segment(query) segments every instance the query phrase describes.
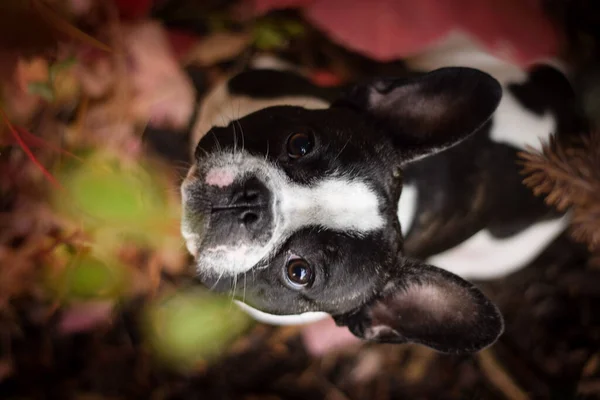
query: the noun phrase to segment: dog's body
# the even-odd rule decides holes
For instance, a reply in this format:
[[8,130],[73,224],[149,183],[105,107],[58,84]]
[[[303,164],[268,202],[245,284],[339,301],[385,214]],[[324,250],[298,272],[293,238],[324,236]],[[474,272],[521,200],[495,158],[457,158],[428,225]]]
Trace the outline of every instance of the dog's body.
[[[217,290],[234,290],[242,306],[263,322],[282,324],[308,322],[330,315],[361,338],[383,341],[416,341],[442,351],[474,351],[492,343],[502,329],[501,317],[490,302],[466,282],[419,263],[402,260],[397,269],[410,278],[397,278],[394,268],[398,256],[419,259],[467,279],[487,279],[508,275],[534,258],[565,229],[567,217],[552,211],[522,185],[516,153],[528,147],[539,148],[549,135],[575,133],[581,124],[567,79],[558,70],[545,65],[523,75],[520,82],[504,81],[502,101],[492,80],[471,70],[441,70],[399,83],[387,80],[355,87],[339,98],[340,89],[318,88],[292,70],[251,69],[234,76],[205,98],[194,134],[195,143],[202,135],[196,163],[183,186],[184,212],[183,233],[205,282]],[[310,140],[304,134],[299,136],[300,149],[318,147],[318,159],[294,164],[278,155],[284,137],[317,127],[326,130]],[[309,274],[320,291],[313,293],[288,281],[282,285],[279,264],[294,266],[294,261],[313,258],[320,266]],[[236,204],[241,195],[244,200],[237,206],[210,211],[209,223],[192,211],[216,203]],[[227,215],[243,208],[239,226]],[[390,127],[408,136],[387,138]],[[430,142],[404,132],[433,137]],[[274,210],[254,211],[265,203]],[[292,275],[303,274],[304,263]],[[243,189],[233,189],[241,180]]]

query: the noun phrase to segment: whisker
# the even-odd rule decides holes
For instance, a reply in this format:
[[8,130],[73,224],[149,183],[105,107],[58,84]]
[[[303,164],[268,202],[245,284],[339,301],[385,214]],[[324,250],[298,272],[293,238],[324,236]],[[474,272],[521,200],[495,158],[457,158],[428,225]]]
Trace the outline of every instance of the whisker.
[[241,138],[241,146],[242,152],[245,148],[245,141],[243,129],[241,124],[239,120],[236,120],[236,122],[240,130]]
[[237,285],[237,275],[238,274],[234,275],[233,286],[233,288],[231,292],[231,296],[230,309],[234,302],[235,298],[235,293]]
[[337,160],[342,153],[345,149],[349,143],[351,138],[348,138],[348,139],[345,144],[339,152],[333,159],[332,161],[333,161]]
[[[233,140],[233,151],[234,157],[237,153],[237,135],[236,128],[235,119],[234,119],[231,124],[232,128]],[[233,113],[233,108],[232,111]]]
[[245,148],[245,140],[242,125],[241,127],[241,122],[239,121],[241,114],[240,112],[241,102],[238,102],[237,105],[237,110],[236,121],[239,127],[242,139],[242,150],[246,149]]
[[270,147],[269,148],[269,143],[267,140],[267,147],[265,157],[265,161],[269,160],[268,159]]
[[210,134],[214,137],[217,148],[220,153],[222,151],[222,147],[213,129],[212,128],[209,130],[209,134]]
[[245,271],[244,274],[244,280],[243,297],[243,302],[245,302],[246,290],[246,277],[247,271]]
[[224,271],[222,271],[218,277],[216,281],[213,285],[209,290],[211,290],[212,291],[217,285],[222,277],[224,273]]
[[202,148],[199,148],[197,147],[196,151],[199,150],[203,152],[205,156],[208,156],[209,155],[208,151]]
[[186,168],[191,168],[193,164],[192,162],[181,160],[177,160],[172,163],[175,168],[181,167]]

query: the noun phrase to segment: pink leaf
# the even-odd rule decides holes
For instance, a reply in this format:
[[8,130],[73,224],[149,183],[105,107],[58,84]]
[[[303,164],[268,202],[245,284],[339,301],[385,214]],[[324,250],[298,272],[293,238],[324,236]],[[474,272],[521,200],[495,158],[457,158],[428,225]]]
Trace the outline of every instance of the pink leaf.
[[323,320],[307,325],[303,328],[301,333],[305,348],[310,355],[315,356],[321,356],[333,351],[339,350],[360,344],[362,341],[351,333],[346,327],[338,327],[331,317]]
[[71,334],[79,332],[88,331],[102,324],[109,322],[114,306],[112,302],[102,301],[83,303],[75,305],[65,311],[59,322],[58,331],[64,334]]

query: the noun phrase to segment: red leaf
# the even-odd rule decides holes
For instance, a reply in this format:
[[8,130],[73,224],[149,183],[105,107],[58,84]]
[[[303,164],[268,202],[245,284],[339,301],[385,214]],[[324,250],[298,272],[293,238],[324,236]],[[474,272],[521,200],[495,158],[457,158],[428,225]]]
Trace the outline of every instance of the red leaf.
[[311,72],[310,78],[313,83],[319,86],[326,87],[331,87],[341,85],[342,81],[339,76],[330,71],[326,70],[322,70],[318,69],[320,70],[315,70]]

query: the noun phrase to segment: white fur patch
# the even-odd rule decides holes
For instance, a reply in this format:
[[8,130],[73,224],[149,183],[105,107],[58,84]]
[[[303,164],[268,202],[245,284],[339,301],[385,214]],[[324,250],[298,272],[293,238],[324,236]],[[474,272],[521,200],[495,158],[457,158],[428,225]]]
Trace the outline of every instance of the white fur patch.
[[542,145],[556,129],[556,121],[553,115],[548,112],[541,116],[536,115],[521,106],[510,92],[505,91],[501,101],[493,117],[493,122],[490,135],[491,139],[497,142],[512,145],[520,149],[525,149],[528,145],[537,150],[541,150]]
[[185,206],[182,211],[182,215],[180,228],[183,239],[184,237],[186,247],[190,254],[197,258],[198,252],[197,244],[199,240],[199,234],[195,232],[192,228],[188,218],[186,216]]
[[292,63],[283,60],[271,54],[265,53],[263,54],[258,54],[252,58],[249,64],[253,69],[272,69],[282,71],[292,71],[302,75],[302,69],[298,66]]
[[[527,73],[520,67],[496,57],[483,49],[468,35],[460,32],[452,32],[445,40],[428,50],[407,60],[407,65],[415,70],[428,71],[444,67],[459,66],[475,68],[488,73],[496,79],[504,86],[510,83],[521,83],[527,80]],[[557,122],[549,112],[542,116],[538,116],[520,105],[512,94],[505,88],[501,102],[493,117],[493,124],[491,134],[491,139],[497,142],[510,144],[520,149],[530,146],[539,150],[541,146],[541,140],[547,140],[549,135],[555,131]],[[568,70],[563,63],[558,60],[544,60],[543,62],[567,74]]]
[[404,185],[399,202],[398,209],[398,217],[401,225],[401,229],[403,236],[406,236],[410,229],[414,220],[416,212],[417,206],[418,197],[418,193],[417,189],[415,185]]
[[[192,131],[192,143],[197,144],[203,136],[209,132],[211,128],[227,126],[231,122],[252,113],[268,107],[285,105],[300,106],[309,109],[323,109],[329,107],[329,103],[314,97],[291,96],[287,97],[280,97],[268,99],[258,99],[246,96],[231,96],[227,88],[227,81],[218,85],[206,96],[201,105],[199,115],[196,123]],[[193,153],[195,146],[192,146],[192,153]]]
[[461,244],[453,248],[429,258],[427,261],[433,265],[445,269],[466,279],[493,279],[503,277],[522,268],[536,257],[555,239],[563,232],[568,223],[568,216],[558,219],[541,222],[531,226],[520,233],[505,239],[494,238],[487,230],[482,230]]
[[294,315],[276,315],[267,313],[256,309],[240,301],[235,300],[239,307],[245,311],[256,320],[263,323],[274,325],[301,325],[316,322],[324,319],[330,317],[329,313],[321,312],[310,312]]
[[444,40],[427,50],[409,58],[406,61],[407,66],[413,70],[428,71],[444,67],[461,66],[475,68],[490,74],[502,84],[509,82],[520,81],[526,78],[526,73],[518,66],[503,60],[491,54],[485,50],[470,36],[462,32],[455,31],[448,35]]
[[379,201],[377,196],[365,183],[355,179],[339,178],[331,177],[323,180],[312,187],[290,184],[284,186],[281,198],[281,210],[287,225],[287,229],[295,230],[299,227],[313,225],[344,232],[362,234],[378,229],[384,224],[384,220],[379,211]]

